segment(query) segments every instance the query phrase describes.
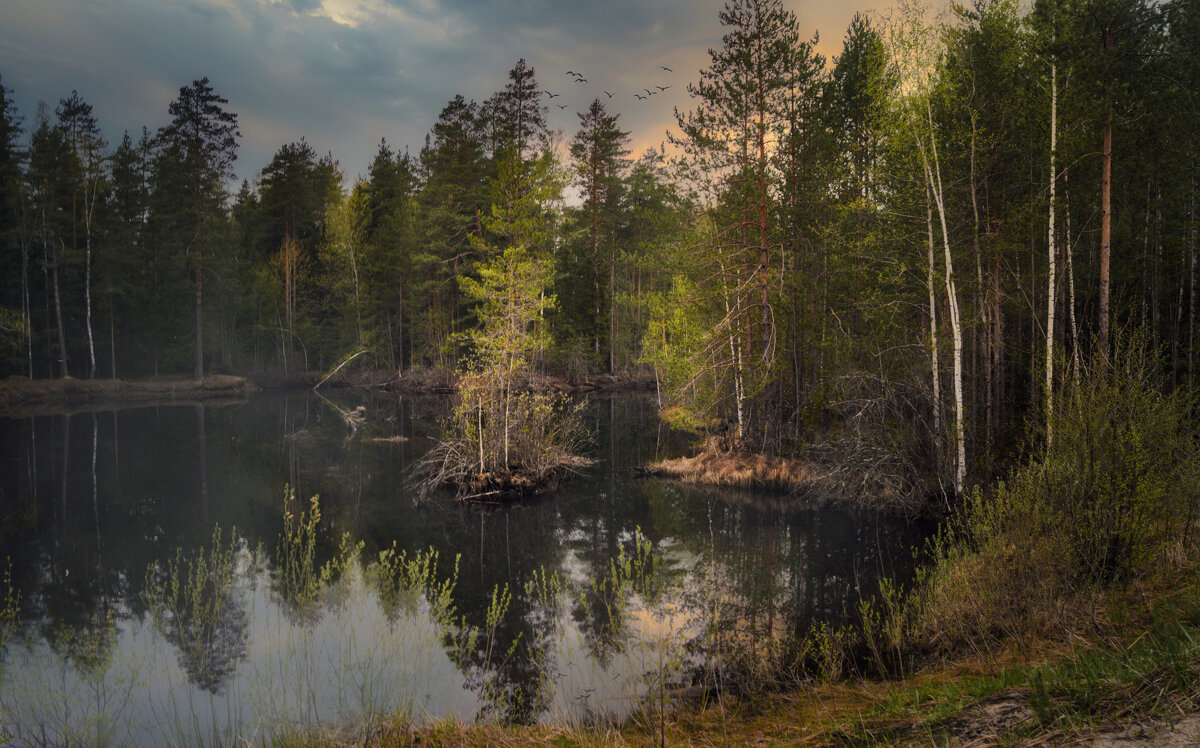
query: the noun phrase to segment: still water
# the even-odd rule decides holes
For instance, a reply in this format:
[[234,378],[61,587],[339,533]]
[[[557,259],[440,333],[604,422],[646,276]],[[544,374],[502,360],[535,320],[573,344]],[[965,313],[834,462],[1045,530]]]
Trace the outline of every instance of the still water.
[[[441,495],[419,502],[408,473],[445,418],[446,400],[335,392],[326,400],[310,394],[262,395],[241,403],[143,407],[0,420],[0,737],[21,744],[225,744],[242,739],[257,742],[313,727],[350,737],[384,715],[572,724],[625,717],[647,697],[727,667],[721,658],[750,650],[778,660],[815,625],[849,622],[883,577],[906,574],[922,532],[900,520],[853,512],[791,509],[781,496],[697,489],[634,477],[633,467],[687,452],[688,438],[661,425],[651,397],[594,398],[586,408],[594,462],[551,495],[503,509],[468,506]],[[334,406],[347,410],[367,405],[368,425],[351,436]]]

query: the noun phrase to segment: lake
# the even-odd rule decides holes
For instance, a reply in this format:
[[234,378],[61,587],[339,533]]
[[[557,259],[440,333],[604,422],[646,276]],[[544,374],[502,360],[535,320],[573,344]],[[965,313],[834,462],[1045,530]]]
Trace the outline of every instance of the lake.
[[[730,676],[734,660],[750,652],[767,662],[791,657],[811,627],[856,621],[859,600],[875,594],[881,578],[908,574],[925,531],[900,519],[827,509],[795,509],[782,495],[695,488],[635,477],[633,467],[689,452],[690,436],[672,432],[658,420],[653,396],[593,397],[586,408],[593,465],[568,479],[555,493],[508,507],[478,507],[439,494],[419,502],[408,471],[440,431],[447,400],[334,390],[328,396],[263,394],[241,403],[100,410],[0,420],[0,736],[19,744],[227,744],[241,738],[256,742],[311,728],[356,737],[383,716],[401,713],[418,722],[441,719],[577,724],[622,719],[666,689]],[[336,408],[367,407],[367,426],[351,436]]]

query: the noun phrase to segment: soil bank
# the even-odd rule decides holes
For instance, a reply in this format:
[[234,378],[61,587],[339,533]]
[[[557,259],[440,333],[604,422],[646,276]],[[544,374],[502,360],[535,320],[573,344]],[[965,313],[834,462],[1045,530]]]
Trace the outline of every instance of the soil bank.
[[142,381],[130,381],[111,379],[73,379],[33,380],[15,377],[0,382],[0,415],[8,417],[24,417],[29,415],[70,413],[101,409],[116,405],[140,405],[206,403],[243,400],[255,391],[255,386],[247,378],[225,375],[211,375],[198,382],[190,379]]

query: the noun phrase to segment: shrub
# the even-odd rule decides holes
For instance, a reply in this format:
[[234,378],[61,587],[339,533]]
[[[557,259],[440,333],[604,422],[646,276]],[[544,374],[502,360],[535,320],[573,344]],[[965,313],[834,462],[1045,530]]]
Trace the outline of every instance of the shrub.
[[460,495],[483,492],[535,490],[549,484],[561,470],[587,463],[577,453],[587,435],[581,419],[581,403],[575,404],[564,396],[525,391],[510,391],[479,372],[460,375],[454,408],[442,439],[416,466],[424,489],[446,485],[457,486]]
[[1072,373],[1055,399],[1052,417],[1031,428],[1027,461],[991,492],[973,491],[962,504],[958,520],[934,544],[933,562],[920,579],[912,607],[915,636],[924,644],[936,649],[961,648],[988,650],[1002,641],[1051,634],[1089,611],[1100,593],[1117,584],[1145,577],[1179,559],[1178,548],[1196,548],[1187,538],[1192,533],[1200,488],[1195,432],[1183,392],[1166,393],[1160,374],[1161,366],[1141,335],[1119,335],[1112,357],[1095,356]]

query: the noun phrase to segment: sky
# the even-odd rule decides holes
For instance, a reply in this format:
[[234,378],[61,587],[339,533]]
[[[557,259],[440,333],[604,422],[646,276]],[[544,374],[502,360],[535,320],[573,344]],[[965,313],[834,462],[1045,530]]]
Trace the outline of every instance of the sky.
[[[239,179],[253,179],[282,145],[304,137],[320,155],[331,152],[350,182],[365,172],[383,137],[393,149],[417,154],[443,106],[457,94],[481,102],[506,84],[508,72],[522,56],[534,68],[540,88],[558,96],[544,98],[549,124],[567,143],[579,127],[578,115],[598,96],[630,134],[634,156],[666,140],[667,131],[675,128],[674,108],[692,109],[686,88],[709,63],[709,49],[721,46],[721,0],[151,0],[0,0],[0,82],[9,90],[29,135],[41,101],[52,118],[55,106],[75,89],[91,106],[107,139],[115,147],[127,129],[136,140],[144,126],[153,131],[169,122],[168,106],[182,87],[204,76],[238,116],[242,137],[235,169]],[[837,55],[852,14],[884,6],[879,0],[783,0],[796,15],[803,39],[819,32],[818,50],[830,58]],[[643,101],[633,97],[645,88],[657,92]],[[580,72],[588,82],[577,82],[567,71]]]

